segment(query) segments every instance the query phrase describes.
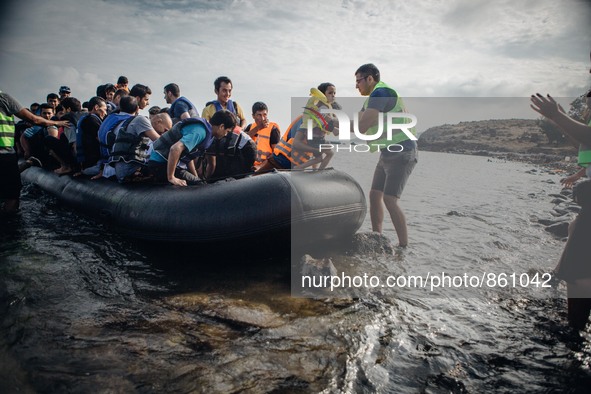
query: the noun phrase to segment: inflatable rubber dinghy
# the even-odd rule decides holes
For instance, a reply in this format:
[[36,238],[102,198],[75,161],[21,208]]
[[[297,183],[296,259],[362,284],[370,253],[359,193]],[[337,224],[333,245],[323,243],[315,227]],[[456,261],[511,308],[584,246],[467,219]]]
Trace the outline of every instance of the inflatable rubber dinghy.
[[108,179],[94,180],[61,176],[37,167],[31,167],[22,173],[23,181],[35,184],[65,204],[111,225],[116,230],[137,239],[173,242],[187,242],[204,243],[224,241],[256,239],[262,237],[286,235],[298,243],[307,244],[325,240],[344,239],[353,235],[363,223],[367,210],[365,197],[359,184],[348,174],[332,169],[317,171],[282,171],[197,186],[178,187],[170,185],[134,184],[120,184]]

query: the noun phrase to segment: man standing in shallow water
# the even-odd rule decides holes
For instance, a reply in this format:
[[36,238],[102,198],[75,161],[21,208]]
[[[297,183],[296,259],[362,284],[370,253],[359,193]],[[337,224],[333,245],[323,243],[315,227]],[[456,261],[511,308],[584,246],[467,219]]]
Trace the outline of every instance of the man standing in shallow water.
[[68,121],[54,121],[35,115],[30,111],[22,106],[18,101],[11,96],[0,91],[0,181],[3,186],[0,190],[0,215],[5,214],[13,214],[17,212],[19,208],[20,198],[20,193],[22,186],[17,154],[14,148],[15,131],[14,116],[39,126],[47,126],[66,127],[70,125]]
[[[372,151],[392,144],[397,144],[403,147],[402,151],[392,152],[385,148],[381,149],[380,157],[375,169],[370,194],[370,214],[373,231],[383,233],[384,205],[388,210],[399,240],[399,246],[406,247],[408,243],[408,236],[405,216],[398,203],[405,185],[417,162],[417,147],[416,142],[412,140],[403,132],[399,130],[399,134],[394,133],[390,139],[383,137],[371,142]],[[378,117],[388,112],[397,113],[406,112],[403,101],[398,95],[396,91],[380,80],[380,73],[377,67],[371,63],[360,66],[355,73],[356,87],[362,96],[369,96],[362,109],[359,120],[359,131],[364,134],[376,134],[378,127]]]

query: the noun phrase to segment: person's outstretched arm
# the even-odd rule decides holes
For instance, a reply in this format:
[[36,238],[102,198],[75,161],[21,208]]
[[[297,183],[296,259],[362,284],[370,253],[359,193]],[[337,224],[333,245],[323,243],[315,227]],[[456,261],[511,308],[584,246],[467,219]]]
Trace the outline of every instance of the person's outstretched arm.
[[555,100],[549,95],[545,97],[538,93],[531,96],[531,108],[545,117],[556,123],[560,129],[572,139],[581,144],[591,146],[591,128],[583,123],[577,121],[566,114]]

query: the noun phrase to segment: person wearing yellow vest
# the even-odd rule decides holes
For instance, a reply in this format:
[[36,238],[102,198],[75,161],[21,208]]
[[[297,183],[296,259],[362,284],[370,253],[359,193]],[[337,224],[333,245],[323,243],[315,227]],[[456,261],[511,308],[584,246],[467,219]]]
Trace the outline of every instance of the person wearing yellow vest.
[[268,108],[266,104],[262,102],[255,102],[252,107],[252,115],[255,122],[250,124],[243,130],[252,138],[256,145],[257,150],[257,154],[254,165],[257,168],[272,155],[275,147],[281,137],[280,127],[275,123],[268,120]]
[[[310,97],[305,105],[300,128],[293,141],[293,150],[292,155],[296,152],[313,156],[304,163],[297,165],[295,169],[304,169],[311,166],[315,168],[322,169],[326,168],[334,155],[332,150],[321,151],[320,146],[326,143],[325,136],[331,133],[338,135],[337,118],[329,113],[322,114],[321,110],[326,108],[333,109],[331,102],[334,101],[334,94],[331,101],[319,88],[310,88]],[[312,124],[312,139],[307,138],[308,124]],[[336,94],[336,90],[332,91]]]
[[15,127],[14,116],[33,124],[43,126],[70,127],[69,121],[58,121],[48,120],[34,114],[24,107],[15,99],[10,95],[0,91],[0,183],[2,186],[0,189],[0,198],[3,203],[0,212],[3,214],[12,214],[17,212],[19,207],[20,193],[22,186],[20,178],[20,171],[18,163],[18,158],[14,146]]
[[231,99],[233,90],[233,84],[229,77],[221,76],[214,81],[214,91],[218,99],[207,102],[205,107],[202,111],[201,114],[203,118],[209,121],[216,112],[223,109],[228,110],[234,114],[237,118],[237,124],[242,130],[246,125],[246,119],[241,106],[238,105],[238,103]]
[[[389,139],[385,136],[371,142],[372,150],[392,144],[397,144],[403,147],[402,151],[392,152],[384,147],[381,151],[380,157],[375,169],[370,194],[370,216],[373,230],[382,234],[384,214],[384,204],[389,213],[398,237],[399,246],[404,247],[408,245],[408,234],[405,216],[398,203],[405,185],[417,162],[417,144],[401,131]],[[364,134],[375,134],[378,128],[378,117],[387,112],[406,112],[403,101],[398,95],[396,91],[380,80],[380,72],[376,66],[370,63],[359,67],[355,73],[356,87],[362,96],[369,96],[363,106],[359,121],[359,131]]]

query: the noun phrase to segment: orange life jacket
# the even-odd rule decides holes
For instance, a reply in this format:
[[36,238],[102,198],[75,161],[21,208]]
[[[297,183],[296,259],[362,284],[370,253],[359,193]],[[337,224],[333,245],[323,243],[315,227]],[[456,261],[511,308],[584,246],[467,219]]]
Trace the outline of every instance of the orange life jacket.
[[[259,165],[273,154],[273,150],[271,147],[270,139],[272,132],[273,128],[280,130],[278,125],[273,122],[269,122],[269,124],[266,128],[258,130],[256,136],[251,137],[256,144],[257,148],[257,156],[255,161],[255,165]],[[252,123],[248,128],[248,129],[256,127],[256,123]]]
[[[303,152],[293,149],[293,142],[295,134],[301,126],[302,122],[302,116],[298,116],[290,125],[285,133],[284,133],[279,142],[275,147],[274,152],[275,156],[281,154],[288,158],[294,166],[302,165],[313,157],[313,154],[310,152]],[[294,131],[290,137],[290,133],[293,129]]]
[[124,90],[128,93],[130,92],[129,87],[119,86],[121,85],[115,84],[116,91],[117,90],[121,89]]

